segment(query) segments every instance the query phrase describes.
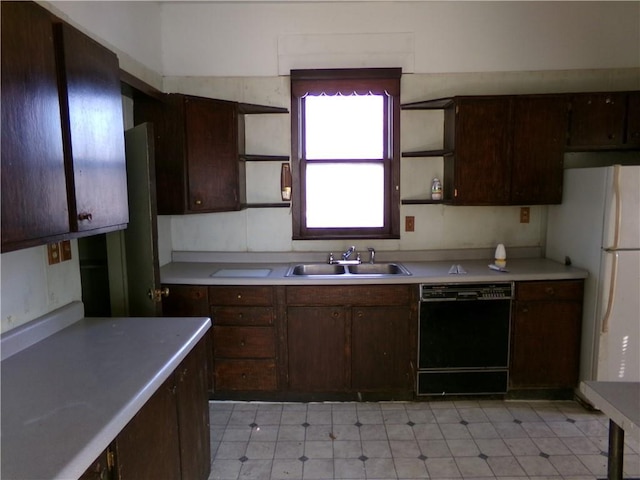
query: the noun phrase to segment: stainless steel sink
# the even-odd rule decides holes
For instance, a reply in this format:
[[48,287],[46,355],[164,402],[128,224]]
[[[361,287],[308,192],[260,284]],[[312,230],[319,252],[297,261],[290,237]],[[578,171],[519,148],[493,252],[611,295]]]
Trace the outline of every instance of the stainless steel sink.
[[363,264],[353,265],[348,267],[350,273],[357,275],[411,275],[405,267],[396,263],[379,263],[373,264],[361,263]]
[[341,265],[335,265],[322,263],[320,264],[300,264],[290,267],[286,275],[287,276],[313,276],[344,275],[346,272],[346,267]]
[[407,276],[411,274],[405,267],[397,263],[385,263],[349,265],[343,265],[320,263],[311,263],[309,264],[298,264],[290,267],[285,276],[341,276],[345,277],[352,276],[396,276],[400,275]]

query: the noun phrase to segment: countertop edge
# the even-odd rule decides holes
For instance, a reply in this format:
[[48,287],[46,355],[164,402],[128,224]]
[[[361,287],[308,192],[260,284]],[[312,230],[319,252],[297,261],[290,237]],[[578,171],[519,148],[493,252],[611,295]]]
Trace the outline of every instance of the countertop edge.
[[[212,325],[209,317],[200,317],[205,321],[176,353],[150,381],[142,387],[138,394],[128,403],[123,407],[116,418],[112,419],[104,429],[97,433],[93,440],[86,445],[74,458],[70,460],[67,466],[59,472],[56,478],[63,479],[80,477],[91,464],[92,460],[87,463],[87,458],[95,459],[116,437],[153,395],[191,351]],[[164,317],[169,319],[181,317]]]

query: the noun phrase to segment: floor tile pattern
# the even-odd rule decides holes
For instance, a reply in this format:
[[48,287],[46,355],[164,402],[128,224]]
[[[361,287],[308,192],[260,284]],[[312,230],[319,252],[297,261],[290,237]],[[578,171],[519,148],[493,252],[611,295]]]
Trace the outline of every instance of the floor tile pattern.
[[[599,412],[588,411],[576,402],[535,402],[479,400],[473,401],[394,402],[368,403],[296,403],[210,402],[210,417],[212,460],[210,480],[360,479],[397,480],[419,479],[592,480],[606,477],[608,430],[608,419]],[[640,443],[626,437],[624,470],[627,477],[640,477]]]

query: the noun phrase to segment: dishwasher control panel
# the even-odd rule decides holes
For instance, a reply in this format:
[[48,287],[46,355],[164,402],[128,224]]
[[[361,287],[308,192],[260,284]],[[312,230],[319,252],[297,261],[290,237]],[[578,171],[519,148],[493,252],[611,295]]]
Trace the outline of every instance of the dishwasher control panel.
[[436,301],[478,300],[507,300],[512,298],[513,294],[513,282],[503,282],[501,283],[461,284],[455,284],[433,285],[425,284],[421,285],[421,301],[425,302]]

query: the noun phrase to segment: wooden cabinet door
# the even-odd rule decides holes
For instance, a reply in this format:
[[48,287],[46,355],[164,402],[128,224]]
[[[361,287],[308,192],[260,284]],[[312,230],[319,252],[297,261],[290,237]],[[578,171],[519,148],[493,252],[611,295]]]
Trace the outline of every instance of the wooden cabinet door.
[[570,147],[609,147],[620,146],[623,142],[626,105],[626,95],[622,93],[586,93],[573,95],[571,102],[571,116],[569,142]]
[[347,309],[339,307],[288,307],[287,313],[288,364],[289,382],[289,389],[298,392],[343,392],[348,388],[347,341]]
[[162,298],[162,304],[163,316],[167,317],[176,316],[209,316],[209,304],[206,286],[162,284],[162,288],[168,288],[168,296]]
[[240,174],[237,103],[193,97],[185,97],[185,108],[186,149],[188,174],[188,210],[192,212],[205,211],[220,211],[239,210],[241,206]]
[[208,392],[207,351],[205,342],[200,341],[178,367],[175,373],[180,445],[180,453],[182,480],[207,480],[210,469],[210,442]]
[[560,281],[558,282],[524,282],[516,284],[516,298],[513,312],[510,376],[510,388],[573,388],[577,385],[580,354],[583,281]]
[[64,234],[70,232],[60,112],[52,18],[46,10],[32,2],[1,2],[1,120],[2,124],[1,155],[1,222],[2,252],[13,250],[25,245],[46,243],[43,238]]
[[[446,198],[455,204],[468,205],[497,205],[509,203],[511,175],[508,154],[508,130],[506,126],[509,116],[509,99],[496,97],[462,98],[456,106],[455,121],[455,152],[451,158],[445,158],[445,179],[453,172],[453,192],[445,190]],[[449,173],[446,164],[454,161],[453,171]]]
[[56,30],[62,51],[60,66],[63,80],[61,109],[66,147],[71,158],[73,172],[70,198],[72,230],[81,232],[115,226],[125,227],[128,221],[128,212],[124,134],[119,66],[117,56],[68,24],[58,24]]
[[626,145],[630,147],[640,147],[640,92],[631,92],[628,96],[627,116]]
[[123,480],[156,479],[181,479],[180,450],[174,377],[172,374],[127,425],[116,438],[115,442],[118,479]]
[[364,391],[410,390],[412,383],[412,374],[410,353],[412,350],[409,344],[410,338],[409,325],[411,318],[410,307],[357,307],[352,309],[352,332],[351,343],[352,365],[351,381],[353,390]]
[[562,197],[564,148],[568,124],[568,100],[563,96],[513,96],[511,123],[513,130],[511,144],[511,204],[561,204]]

